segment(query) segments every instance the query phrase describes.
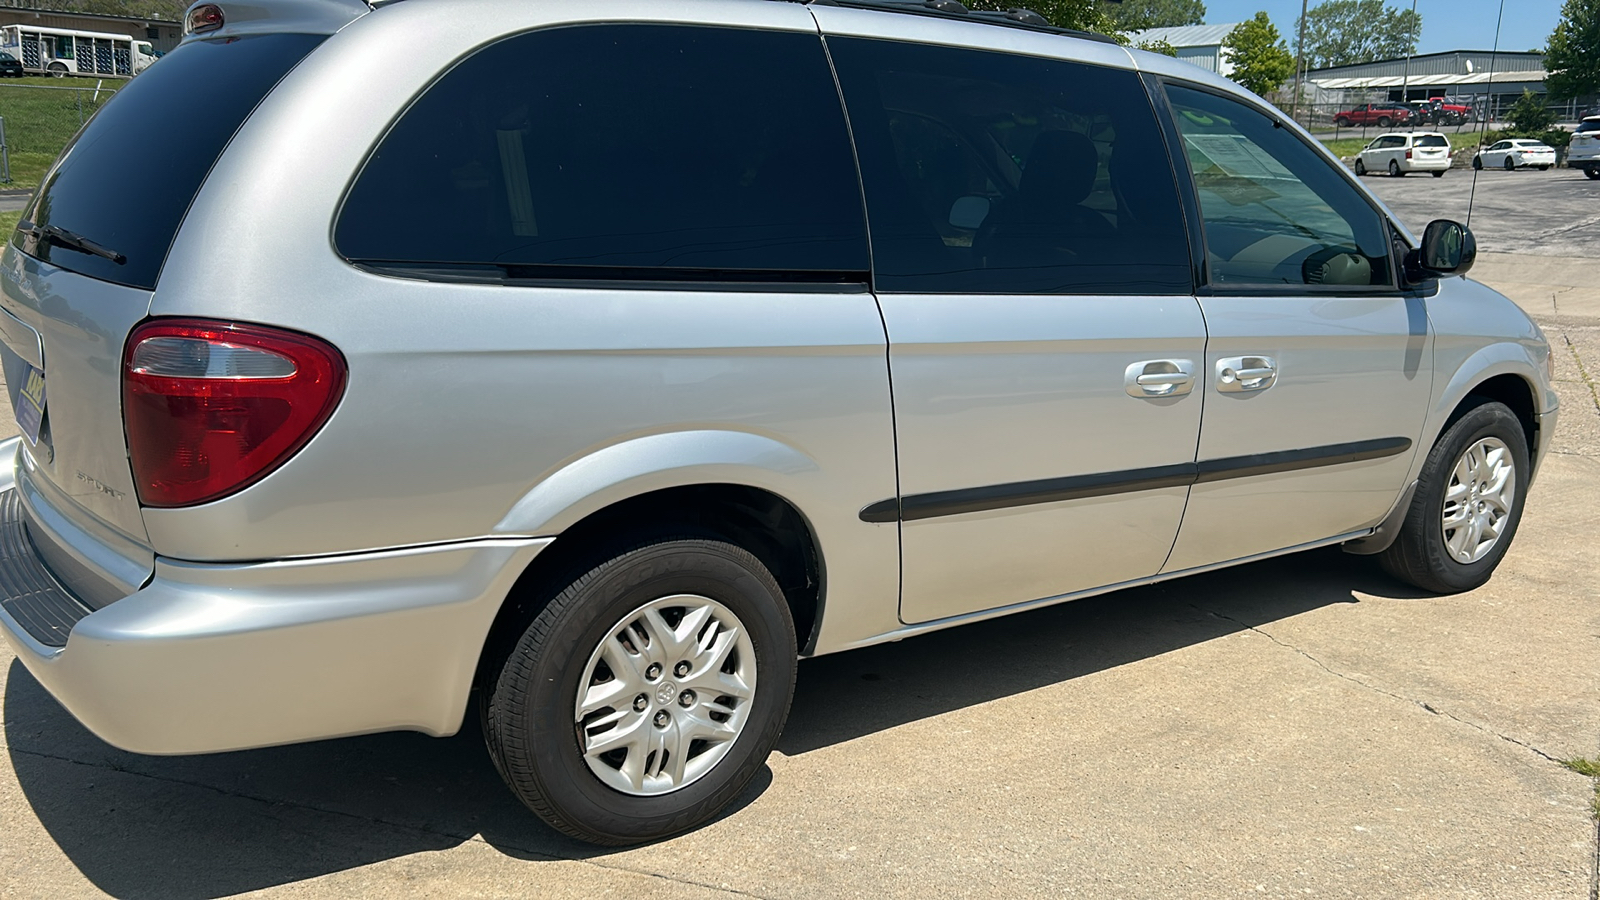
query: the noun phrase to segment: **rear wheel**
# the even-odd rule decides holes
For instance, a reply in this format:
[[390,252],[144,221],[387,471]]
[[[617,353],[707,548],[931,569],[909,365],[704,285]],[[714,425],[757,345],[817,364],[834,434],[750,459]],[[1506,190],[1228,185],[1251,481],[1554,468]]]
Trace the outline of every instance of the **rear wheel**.
[[1380,562],[1390,574],[1420,588],[1439,593],[1453,593],[1473,589],[1485,583],[1507,551],[1520,521],[1530,457],[1522,424],[1509,408],[1497,402],[1482,400],[1448,428],[1428,454],[1403,526],[1394,543],[1380,555]]
[[788,712],[796,670],[796,642],[789,608],[772,574],[749,552],[719,540],[669,537],[645,542],[600,564],[562,589],[530,623],[480,700],[489,752],[510,789],[532,810],[558,831],[596,844],[623,845],[667,837],[703,824],[731,803],[759,771],[775,745]]
[[1551,167],[1548,165],[1541,165],[1537,167],[1541,171],[1546,171]]
[[1388,117],[1380,117],[1376,123],[1379,128],[1388,128],[1391,124],[1391,119]]
[[1503,165],[1506,171],[1513,171],[1516,167],[1512,158],[1508,156],[1504,161]]
[[1446,171],[1441,170],[1435,171],[1431,175],[1435,178],[1440,178],[1444,176],[1445,172]]
[[1388,168],[1390,177],[1403,177],[1404,173],[1401,169],[1397,161],[1391,159]]

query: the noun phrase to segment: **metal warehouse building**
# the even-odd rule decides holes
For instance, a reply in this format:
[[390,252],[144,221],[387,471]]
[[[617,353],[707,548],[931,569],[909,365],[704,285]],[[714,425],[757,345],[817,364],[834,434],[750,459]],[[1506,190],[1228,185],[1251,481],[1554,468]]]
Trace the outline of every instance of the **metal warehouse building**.
[[179,22],[158,19],[40,9],[22,5],[29,0],[0,0],[0,25],[17,24],[116,34],[126,34],[138,40],[148,41],[158,51],[166,52],[174,48],[183,36]]
[[1543,95],[1546,75],[1542,53],[1473,51],[1460,50],[1309,71],[1305,77],[1314,93],[1313,103],[1345,106],[1362,102],[1422,100],[1440,96],[1466,101],[1496,117],[1526,90]]
[[1164,41],[1175,48],[1179,59],[1227,77],[1233,71],[1223,47],[1225,39],[1238,23],[1227,24],[1183,26],[1157,28],[1129,33],[1133,43]]

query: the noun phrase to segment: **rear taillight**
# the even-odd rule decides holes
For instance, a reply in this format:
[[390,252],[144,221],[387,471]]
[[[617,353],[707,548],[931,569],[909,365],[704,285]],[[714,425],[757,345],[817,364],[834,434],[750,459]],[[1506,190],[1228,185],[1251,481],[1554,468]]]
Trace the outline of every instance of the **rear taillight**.
[[1409,160],[1413,159],[1413,150],[1407,149],[1405,154],[1405,158]]
[[154,319],[135,329],[127,341],[123,374],[123,408],[131,462],[139,499],[147,507],[178,507],[208,502],[238,491],[267,475],[304,447],[331,415],[343,393],[347,372],[342,355],[331,345],[312,336],[261,326],[199,320]]

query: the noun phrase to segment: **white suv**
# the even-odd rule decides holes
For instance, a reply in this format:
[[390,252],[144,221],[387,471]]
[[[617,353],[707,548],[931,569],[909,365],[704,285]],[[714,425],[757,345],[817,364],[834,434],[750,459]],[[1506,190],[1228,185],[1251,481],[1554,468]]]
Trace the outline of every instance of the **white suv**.
[[1380,135],[1358,154],[1354,166],[1357,175],[1364,175],[1372,171],[1387,171],[1390,176],[1402,176],[1411,172],[1431,172],[1435,178],[1441,177],[1451,166],[1450,142],[1444,134],[1432,132],[1396,133]]
[[1590,116],[1584,118],[1575,131],[1568,146],[1567,163],[1568,168],[1582,169],[1590,179],[1600,179],[1600,116]]

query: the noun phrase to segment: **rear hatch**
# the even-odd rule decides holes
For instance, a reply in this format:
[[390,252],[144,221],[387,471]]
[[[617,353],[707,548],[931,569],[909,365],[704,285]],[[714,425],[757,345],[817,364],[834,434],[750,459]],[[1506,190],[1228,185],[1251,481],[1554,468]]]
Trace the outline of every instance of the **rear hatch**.
[[1450,145],[1448,139],[1442,135],[1419,135],[1415,140],[1413,151],[1415,159],[1430,160],[1444,159],[1450,155]]
[[249,114],[284,75],[325,38],[321,34],[248,34],[185,42],[122,88],[68,145],[35,194],[0,258],[0,359],[24,444],[16,475],[31,534],[56,575],[96,607],[126,594],[147,580],[153,565],[124,434],[121,397],[122,356],[128,332],[147,315],[162,267],[186,213],[208,172]]

